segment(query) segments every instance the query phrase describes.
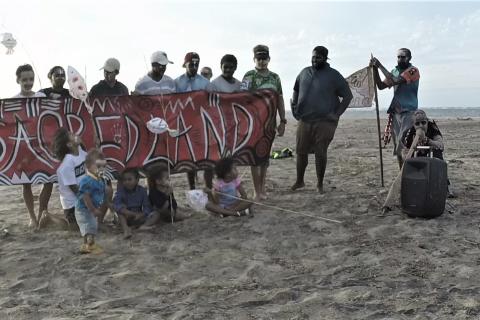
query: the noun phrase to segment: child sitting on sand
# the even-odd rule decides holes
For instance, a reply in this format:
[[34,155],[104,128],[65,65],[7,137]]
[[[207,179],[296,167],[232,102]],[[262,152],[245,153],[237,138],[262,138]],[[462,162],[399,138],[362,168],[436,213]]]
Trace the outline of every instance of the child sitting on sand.
[[60,128],[55,134],[53,148],[55,157],[61,161],[61,163],[56,172],[57,174],[59,192],[61,205],[63,209],[65,218],[71,228],[78,228],[75,216],[75,206],[77,199],[76,195],[79,189],[78,187],[80,180],[85,176],[85,159],[87,154],[82,147],[80,137],[70,132],[64,128]]
[[102,216],[105,211],[105,206],[107,202],[106,197],[106,184],[102,177],[102,172],[106,165],[104,155],[96,149],[89,151],[85,159],[86,175],[80,180],[75,211],[75,217],[81,233],[84,238],[84,242],[80,250],[81,253],[101,253],[102,249],[95,243],[95,238],[98,226],[96,217]]
[[167,168],[160,166],[155,166],[150,169],[148,174],[149,198],[154,210],[150,217],[145,224],[147,226],[151,226],[161,220],[166,222],[174,220],[175,221],[179,221],[183,220],[187,217],[179,211],[173,192],[169,177]]
[[210,200],[207,204],[206,209],[221,216],[238,216],[250,214],[252,203],[247,201],[247,195],[243,187],[240,177],[238,177],[238,173],[236,167],[232,158],[225,158],[217,161],[215,168],[217,179],[214,184],[213,188],[213,192],[210,192]]
[[139,185],[140,174],[137,168],[127,168],[122,173],[120,177],[121,184],[118,185],[117,190],[113,199],[113,205],[118,217],[123,230],[125,239],[132,237],[130,226],[139,226],[143,224],[152,211],[149,198],[146,189]]

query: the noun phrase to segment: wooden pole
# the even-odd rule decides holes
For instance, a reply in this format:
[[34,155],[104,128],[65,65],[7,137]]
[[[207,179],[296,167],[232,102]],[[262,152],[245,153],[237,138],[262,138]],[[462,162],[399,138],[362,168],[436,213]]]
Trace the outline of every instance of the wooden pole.
[[[374,83],[374,88],[376,111],[377,122],[378,138],[379,152],[380,160],[381,180],[381,186],[384,187],[384,176],[383,161],[382,148],[381,139],[382,141],[381,134],[380,122],[379,111],[378,95],[377,90],[377,84],[374,76],[373,75]],[[373,72],[373,66],[371,70],[370,72]]]

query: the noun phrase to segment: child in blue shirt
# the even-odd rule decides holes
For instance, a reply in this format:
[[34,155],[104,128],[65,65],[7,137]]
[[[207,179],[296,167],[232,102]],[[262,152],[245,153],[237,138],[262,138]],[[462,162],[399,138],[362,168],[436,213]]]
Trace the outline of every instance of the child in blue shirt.
[[76,206],[75,211],[75,217],[82,236],[84,238],[84,242],[80,250],[81,253],[101,253],[103,249],[95,243],[95,237],[97,233],[97,221],[96,217],[102,216],[106,205],[106,186],[105,182],[101,176],[101,172],[105,168],[106,164],[104,156],[100,151],[94,149],[89,151],[85,159],[86,175],[80,180],[78,189]]
[[129,226],[139,226],[144,223],[152,211],[149,198],[146,189],[139,185],[140,174],[136,168],[127,168],[122,173],[120,179],[122,183],[118,185],[117,190],[113,199],[113,205],[118,217],[124,233],[124,238],[127,239],[131,238],[132,234]]

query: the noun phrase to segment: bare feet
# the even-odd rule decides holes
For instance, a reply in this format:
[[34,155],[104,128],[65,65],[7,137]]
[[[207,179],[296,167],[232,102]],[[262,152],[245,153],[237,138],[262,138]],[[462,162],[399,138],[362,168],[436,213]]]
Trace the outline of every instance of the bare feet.
[[188,215],[180,211],[177,211],[174,216],[174,220],[175,222],[180,221],[182,221],[189,218],[191,216],[189,215]]
[[302,181],[303,182],[298,182],[298,181],[290,188],[293,192],[294,191],[301,188],[305,187],[305,183]]
[[255,198],[254,196],[254,201],[257,202],[259,202],[263,200],[267,200],[268,198],[267,194],[265,193],[258,193],[260,194],[256,194]]
[[324,194],[325,192],[325,191],[322,184],[317,184],[317,189],[319,193],[320,194]]
[[388,213],[388,212],[392,210],[391,208],[387,206],[383,206],[381,212],[382,213],[380,213],[376,216],[383,217]]
[[124,229],[124,239],[130,239],[132,237],[132,233],[130,228],[128,226],[125,231]]
[[38,228],[38,224],[36,220],[37,219],[30,219],[28,226],[28,227],[32,229],[36,229]]

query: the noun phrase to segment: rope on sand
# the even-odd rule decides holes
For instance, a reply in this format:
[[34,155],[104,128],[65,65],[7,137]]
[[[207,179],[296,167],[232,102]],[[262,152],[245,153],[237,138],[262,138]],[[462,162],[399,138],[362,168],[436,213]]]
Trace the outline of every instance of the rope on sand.
[[271,205],[269,205],[238,197],[227,194],[221,192],[215,191],[215,193],[216,193],[236,199],[251,203],[257,205],[265,207],[282,211],[301,215],[320,220],[332,222],[340,224],[343,222],[341,221],[327,218],[319,216],[316,216],[301,212],[283,208]]

